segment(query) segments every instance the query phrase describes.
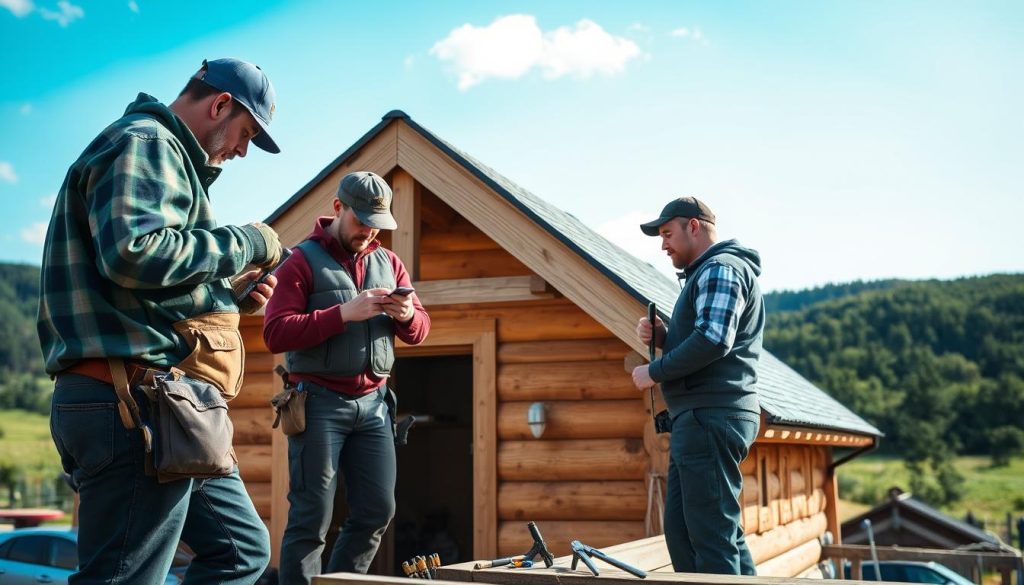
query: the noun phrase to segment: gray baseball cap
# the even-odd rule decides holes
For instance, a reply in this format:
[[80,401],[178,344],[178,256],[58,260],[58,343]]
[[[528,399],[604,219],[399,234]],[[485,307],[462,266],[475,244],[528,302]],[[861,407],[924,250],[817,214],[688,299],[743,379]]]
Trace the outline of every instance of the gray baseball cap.
[[235,100],[246,108],[253,116],[261,130],[252,140],[253,144],[269,153],[279,153],[280,149],[269,134],[268,129],[276,107],[276,93],[268,78],[258,66],[248,62],[232,58],[225,58],[213,60],[204,60],[202,69],[193,77],[222,92],[230,93]]
[[390,212],[390,206],[392,199],[392,190],[382,177],[371,172],[361,172],[349,173],[343,177],[339,185],[337,196],[339,200],[353,209],[357,217],[363,224],[376,229],[393,230],[397,228],[397,223]]
[[649,236],[658,236],[660,227],[670,220],[677,217],[686,218],[695,218],[715,224],[715,215],[705,203],[694,197],[681,197],[668,203],[663,209],[659,217],[640,226],[643,233]]

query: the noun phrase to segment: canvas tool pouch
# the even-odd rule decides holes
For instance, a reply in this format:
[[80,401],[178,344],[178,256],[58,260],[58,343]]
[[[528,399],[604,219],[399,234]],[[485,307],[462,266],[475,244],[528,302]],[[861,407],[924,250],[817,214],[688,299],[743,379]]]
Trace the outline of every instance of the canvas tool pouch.
[[184,339],[192,351],[189,355],[176,366],[189,378],[206,382],[217,388],[226,400],[230,400],[236,396],[242,385],[245,354],[244,347],[239,329],[240,318],[238,313],[217,312],[204,314],[174,323],[173,327]]
[[289,380],[289,373],[279,364],[274,370],[282,377],[285,387],[270,400],[276,414],[272,429],[280,426],[285,435],[290,436],[300,434],[305,431],[305,405],[307,393]]
[[142,429],[147,455],[147,473],[153,473],[161,483],[187,478],[208,478],[223,477],[231,474],[237,461],[232,448],[233,426],[229,417],[227,403],[220,390],[207,382],[190,378],[174,367],[169,372],[149,369],[140,387],[149,399],[150,404],[148,425],[141,418],[137,404],[132,396],[122,360],[110,359],[110,363],[115,389],[122,404],[126,404],[133,427]]

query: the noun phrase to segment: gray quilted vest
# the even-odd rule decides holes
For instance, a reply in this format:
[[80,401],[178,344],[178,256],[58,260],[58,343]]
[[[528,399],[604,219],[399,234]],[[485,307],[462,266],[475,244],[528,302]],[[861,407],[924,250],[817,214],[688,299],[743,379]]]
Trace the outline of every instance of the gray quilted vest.
[[[379,315],[365,321],[345,322],[345,331],[314,347],[286,353],[287,368],[291,372],[333,377],[356,376],[369,370],[379,376],[388,376],[394,362],[394,322],[388,315]],[[311,312],[349,301],[363,290],[374,288],[393,289],[396,285],[395,275],[388,255],[382,246],[364,257],[366,272],[362,289],[357,288],[352,277],[318,242],[307,240],[299,245],[311,269],[313,277],[313,292],[308,296],[306,311]]]

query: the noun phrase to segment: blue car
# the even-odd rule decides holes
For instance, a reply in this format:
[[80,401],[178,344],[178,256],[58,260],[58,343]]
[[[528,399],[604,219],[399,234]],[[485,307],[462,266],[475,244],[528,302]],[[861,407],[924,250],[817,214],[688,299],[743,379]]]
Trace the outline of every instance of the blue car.
[[[935,585],[975,585],[972,581],[960,575],[944,565],[934,562],[902,561],[879,561],[878,565],[881,581],[897,582],[925,583]],[[867,581],[873,581],[877,580],[874,562],[867,560],[862,562],[862,580]],[[845,569],[845,578],[850,579],[850,568],[847,562]]]
[[[35,585],[41,583],[53,585],[66,585],[70,576],[75,572],[77,565],[77,530],[64,529],[24,528],[0,533],[0,585]],[[179,585],[180,579],[172,574],[168,574],[164,581],[164,585]]]

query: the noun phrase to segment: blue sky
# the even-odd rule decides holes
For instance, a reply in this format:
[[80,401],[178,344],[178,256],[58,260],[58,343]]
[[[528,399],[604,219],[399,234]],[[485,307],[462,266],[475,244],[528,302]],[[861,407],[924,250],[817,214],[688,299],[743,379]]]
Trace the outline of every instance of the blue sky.
[[762,252],[766,290],[887,277],[923,278],[1024,271],[1024,75],[1024,4],[1017,2],[752,2],[243,2],[211,4],[183,0],[0,0],[0,210],[8,226],[0,234],[0,260],[39,263],[44,226],[67,168],[98,131],[117,117],[140,90],[169,103],[205,57],[236,56],[259,64],[274,82],[279,97],[272,133],[284,152],[273,156],[253,148],[245,159],[230,162],[210,193],[221,223],[241,223],[264,218],[392,109],[402,109],[423,125],[531,191],[566,210],[643,259],[670,272],[656,239],[644,238],[637,228],[676,195],[697,195],[717,211],[721,233]]

